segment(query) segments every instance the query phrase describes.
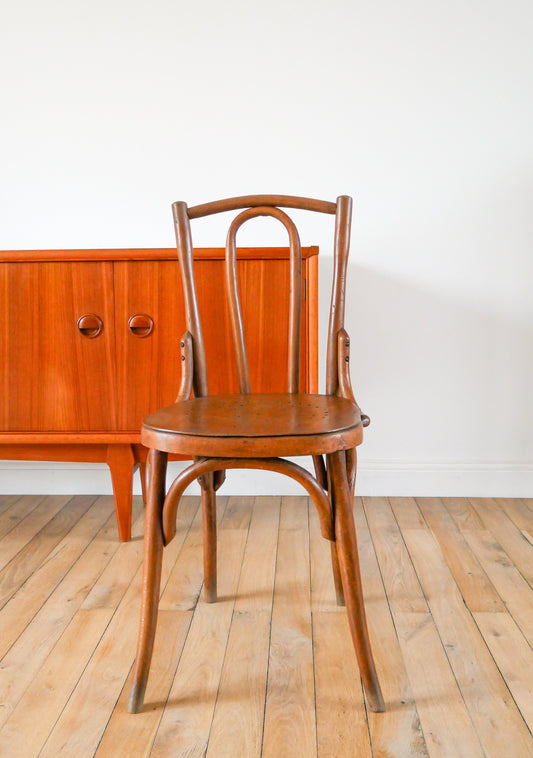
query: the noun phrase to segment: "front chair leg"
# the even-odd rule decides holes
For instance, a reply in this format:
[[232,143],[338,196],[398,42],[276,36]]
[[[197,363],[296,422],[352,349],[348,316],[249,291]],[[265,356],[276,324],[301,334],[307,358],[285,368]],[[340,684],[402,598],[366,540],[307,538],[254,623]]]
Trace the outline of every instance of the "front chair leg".
[[205,474],[201,478],[201,496],[202,506],[203,540],[204,582],[204,600],[209,603],[217,602],[217,534],[216,511],[216,498],[214,476],[214,472]]
[[340,570],[350,629],[366,696],[371,710],[375,712],[383,712],[385,708],[372,654],[366,620],[355,529],[344,454],[336,452],[328,455],[328,467],[335,503],[335,534]]
[[136,659],[134,666],[133,681],[129,697],[128,710],[131,714],[142,711],[152,654],[158,613],[163,547],[163,539],[161,517],[165,494],[165,479],[168,454],[152,449],[149,454],[150,477],[147,501],[144,542],[143,577],[141,603],[141,612]]

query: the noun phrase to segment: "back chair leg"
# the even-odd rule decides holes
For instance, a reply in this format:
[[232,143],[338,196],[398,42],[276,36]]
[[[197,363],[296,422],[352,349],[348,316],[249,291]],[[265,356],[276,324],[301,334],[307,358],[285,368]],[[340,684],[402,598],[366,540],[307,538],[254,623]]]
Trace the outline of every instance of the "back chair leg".
[[348,476],[349,490],[352,497],[354,493],[357,467],[357,448],[353,448],[345,451],[346,460],[347,478]]
[[[332,568],[337,605],[341,606],[345,606],[344,594],[337,550],[337,546],[335,542],[331,542],[330,544]],[[331,478],[329,470],[327,472],[327,488],[329,495],[334,519],[335,512],[335,493],[331,482]]]
[[145,506],[147,502],[147,466],[146,462],[140,462],[139,467],[140,471],[140,475],[142,495],[142,499]]
[[216,510],[216,495],[214,485],[214,473],[209,473],[202,476],[201,481],[201,490],[203,533],[204,586],[204,600],[209,603],[217,602],[217,533]]
[[332,566],[337,605],[341,606],[345,606],[345,601],[338,555],[336,542],[330,542]]
[[152,449],[149,454],[150,474],[146,513],[144,547],[143,580],[141,602],[141,616],[136,657],[134,667],[133,680],[128,705],[128,711],[133,714],[142,711],[151,660],[156,629],[159,600],[163,546],[163,539],[161,517],[165,493],[165,480],[168,454]]
[[371,710],[375,712],[383,712],[385,708],[372,654],[366,620],[355,529],[344,453],[333,453],[326,456],[335,505],[335,534],[340,570],[350,629],[366,696]]

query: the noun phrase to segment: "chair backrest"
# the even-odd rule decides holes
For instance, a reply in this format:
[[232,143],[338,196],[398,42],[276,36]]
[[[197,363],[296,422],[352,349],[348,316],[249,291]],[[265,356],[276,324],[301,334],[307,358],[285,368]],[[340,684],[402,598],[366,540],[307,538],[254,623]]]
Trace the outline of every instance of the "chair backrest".
[[338,386],[338,334],[344,325],[345,284],[350,238],[352,198],[340,195],[335,203],[300,197],[277,195],[253,195],[226,199],[191,207],[180,201],[173,203],[173,210],[177,244],[182,274],[188,328],[193,340],[194,369],[193,384],[195,396],[206,396],[208,392],[206,359],[202,328],[199,315],[193,268],[193,250],[190,220],[226,211],[241,210],[229,227],[226,244],[226,283],[241,394],[251,392],[236,269],[236,233],[245,221],[260,216],[270,216],[280,221],[287,229],[290,247],[290,305],[289,328],[288,392],[297,394],[299,386],[300,328],[302,298],[301,287],[301,247],[298,232],[292,220],[281,208],[299,209],[335,215],[334,268],[328,336],[326,390],[327,394],[336,394]]

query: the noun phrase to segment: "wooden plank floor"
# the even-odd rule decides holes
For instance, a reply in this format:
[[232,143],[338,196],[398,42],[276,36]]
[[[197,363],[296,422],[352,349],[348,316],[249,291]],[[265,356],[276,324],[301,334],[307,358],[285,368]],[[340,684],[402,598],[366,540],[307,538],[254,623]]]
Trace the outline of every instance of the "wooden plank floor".
[[5,497],[0,497],[0,755],[4,758],[85,758],[186,757],[378,758],[426,756],[517,758],[533,757],[533,500],[438,498],[355,498],[355,512],[367,609],[377,666],[387,706],[386,714],[367,713],[344,610],[335,605],[328,544],[320,536],[318,520],[306,497],[219,498],[219,602],[211,606],[202,601],[201,516],[198,497],[185,498],[179,511],[177,536],[165,552],[158,634],[144,713],[134,716],[125,711],[136,641],[142,556],[143,508],[138,498],[134,504],[134,540],[118,544],[111,497]]

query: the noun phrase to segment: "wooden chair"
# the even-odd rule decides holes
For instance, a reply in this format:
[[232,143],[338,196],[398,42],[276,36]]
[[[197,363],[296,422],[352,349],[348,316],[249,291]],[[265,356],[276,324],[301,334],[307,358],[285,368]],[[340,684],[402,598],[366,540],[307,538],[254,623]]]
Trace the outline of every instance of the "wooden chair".
[[[362,415],[352,392],[349,374],[349,338],[344,328],[345,281],[349,248],[352,199],[342,195],[335,203],[291,196],[259,195],[233,198],[188,208],[184,201],[172,204],[185,298],[188,330],[181,340],[182,382],[176,403],[147,417],[142,424],[142,443],[149,448],[150,475],[147,504],[141,617],[136,660],[128,710],[134,713],[142,710],[154,640],[158,609],[163,548],[174,538],[177,507],[185,488],[198,477],[201,485],[204,544],[204,597],[207,602],[216,602],[216,491],[223,482],[227,468],[267,469],[288,475],[302,484],[317,507],[323,537],[330,540],[337,601],[346,605],[350,629],[368,703],[372,711],[384,711],[384,704],[373,660],[366,622],[352,507],[356,468],[356,447],[362,442],[363,428],[370,420]],[[279,220],[286,228],[290,243],[290,296],[288,394],[251,394],[236,271],[236,233],[244,222],[258,216],[269,216]],[[230,224],[226,247],[226,281],[241,394],[209,396],[204,345],[195,289],[190,220],[220,212],[244,209]],[[328,340],[326,395],[299,394],[299,378],[301,291],[301,248],[295,223],[280,207],[300,209],[335,215],[334,270]],[[164,494],[168,453],[177,453],[194,459]],[[315,477],[298,465],[279,456],[313,456]]]

